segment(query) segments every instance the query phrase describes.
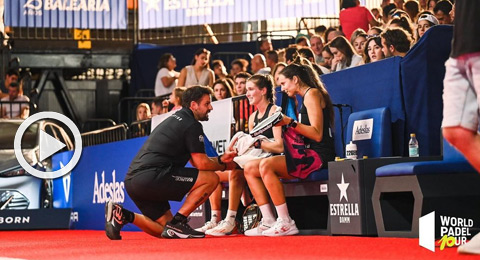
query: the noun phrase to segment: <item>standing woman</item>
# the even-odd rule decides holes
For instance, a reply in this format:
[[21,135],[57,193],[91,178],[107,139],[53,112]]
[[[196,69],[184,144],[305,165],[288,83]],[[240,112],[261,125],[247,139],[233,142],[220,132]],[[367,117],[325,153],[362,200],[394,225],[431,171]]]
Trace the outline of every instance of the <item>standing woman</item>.
[[[329,95],[316,73],[311,66],[297,64],[303,58],[297,57],[294,62],[281,71],[279,79],[282,88],[291,98],[299,93],[303,98],[303,104],[299,115],[300,123],[284,115],[282,120],[278,125],[287,125],[304,138],[306,147],[305,152],[312,155],[309,159],[313,159],[313,164],[319,165],[319,168],[325,168],[328,161],[334,160],[335,155],[333,137],[331,129],[333,118],[333,106]],[[258,227],[249,232],[266,236],[278,236],[293,235],[299,233],[294,220],[290,219],[282,183],[279,179],[294,179],[297,175],[308,176],[312,171],[303,171],[297,164],[295,171],[287,172],[287,159],[283,154],[262,159],[259,165],[259,175],[261,179],[249,173],[249,169],[245,168],[245,176],[259,206],[265,208],[262,213],[270,208],[268,197],[269,193],[277,212],[278,218],[275,223],[264,219]],[[262,192],[260,183],[265,186],[268,193]]]
[[166,53],[161,56],[159,61],[158,68],[159,70],[156,77],[155,86],[155,96],[160,96],[165,95],[171,93],[176,86],[177,80],[179,76],[178,72],[174,70],[177,65],[175,57],[170,53]]
[[340,23],[344,34],[347,39],[350,39],[351,35],[356,29],[360,28],[364,30],[365,32],[369,30],[369,26],[378,26],[382,24],[375,19],[373,15],[370,10],[363,6],[360,6],[360,0],[343,0],[341,4],[341,10],[339,16]]
[[214,77],[214,73],[209,67],[210,51],[204,48],[199,48],[195,53],[194,58],[192,61],[192,65],[187,66],[181,70],[178,82],[178,86],[182,86],[189,87],[195,85],[199,85],[213,87]]

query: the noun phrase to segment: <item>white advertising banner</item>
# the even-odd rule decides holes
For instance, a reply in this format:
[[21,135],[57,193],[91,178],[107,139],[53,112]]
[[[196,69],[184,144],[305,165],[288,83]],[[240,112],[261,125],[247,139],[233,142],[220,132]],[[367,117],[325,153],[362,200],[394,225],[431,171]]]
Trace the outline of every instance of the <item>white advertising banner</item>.
[[220,100],[212,103],[213,109],[209,114],[209,120],[201,122],[203,125],[204,131],[206,135],[219,155],[224,153],[228,146],[230,140],[231,130],[231,126],[233,118],[233,104],[231,98]]
[[[207,137],[211,142],[213,146],[216,150],[218,154],[223,154],[227,148],[230,140],[230,136],[231,126],[233,118],[233,104],[231,98],[213,102],[212,101],[213,110],[209,114],[209,120],[201,122],[203,126],[204,131]],[[164,120],[175,112],[170,112],[165,114],[154,116],[151,121],[151,131]]]

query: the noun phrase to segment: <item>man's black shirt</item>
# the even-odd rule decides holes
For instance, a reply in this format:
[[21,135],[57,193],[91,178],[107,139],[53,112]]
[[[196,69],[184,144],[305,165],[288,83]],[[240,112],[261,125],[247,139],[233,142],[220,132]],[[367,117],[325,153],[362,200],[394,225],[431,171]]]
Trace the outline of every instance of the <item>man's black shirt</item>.
[[127,175],[127,179],[138,172],[146,169],[167,167],[171,166],[182,167],[191,159],[191,153],[205,153],[203,128],[200,122],[195,119],[192,111],[188,108],[183,108],[166,119],[156,127],[133,160],[129,168]]

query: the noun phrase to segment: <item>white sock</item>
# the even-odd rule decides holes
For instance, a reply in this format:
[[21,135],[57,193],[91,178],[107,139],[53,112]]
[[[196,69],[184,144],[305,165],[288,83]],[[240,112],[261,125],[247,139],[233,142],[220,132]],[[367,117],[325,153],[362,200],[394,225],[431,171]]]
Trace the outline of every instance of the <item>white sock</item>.
[[215,223],[218,223],[221,219],[221,210],[212,210],[211,213],[211,221]]
[[282,220],[290,221],[291,219],[289,215],[288,208],[286,203],[276,206],[275,207],[277,211],[279,218],[284,219]]
[[238,211],[228,210],[227,213],[225,220],[232,224],[232,223],[235,224],[235,220],[237,212]]
[[263,217],[264,222],[267,223],[271,223],[275,221],[275,216],[274,218],[273,212],[271,208],[269,203],[259,206],[261,212]]

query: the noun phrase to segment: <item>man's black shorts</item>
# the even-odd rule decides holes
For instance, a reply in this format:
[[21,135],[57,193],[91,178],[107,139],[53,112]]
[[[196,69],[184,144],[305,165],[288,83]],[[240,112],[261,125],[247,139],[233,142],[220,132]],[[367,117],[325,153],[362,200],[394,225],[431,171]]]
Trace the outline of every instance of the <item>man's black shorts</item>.
[[173,167],[168,167],[164,168],[153,168],[139,172],[129,179],[125,179],[125,187],[128,194],[142,213],[144,215],[155,221],[166,213],[170,209],[169,200],[177,201],[181,201],[184,197],[191,189],[197,180],[198,174],[198,170],[195,168]]

